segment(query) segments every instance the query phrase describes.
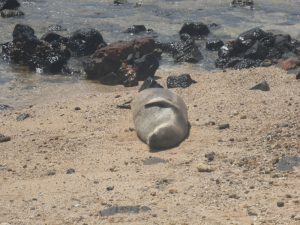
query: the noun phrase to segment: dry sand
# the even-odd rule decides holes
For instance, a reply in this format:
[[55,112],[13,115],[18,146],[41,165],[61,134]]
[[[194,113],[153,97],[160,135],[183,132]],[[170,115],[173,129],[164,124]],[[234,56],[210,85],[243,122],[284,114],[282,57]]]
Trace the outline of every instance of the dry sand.
[[[138,139],[134,130],[130,110],[115,108],[130,99],[137,93],[137,88],[126,88],[120,87],[111,92],[102,92],[92,89],[87,93],[77,93],[67,96],[54,97],[48,101],[17,109],[0,113],[0,133],[10,136],[12,141],[0,143],[0,224],[60,225],[87,224],[185,224],[214,225],[239,224],[244,225],[257,224],[300,225],[300,167],[295,167],[292,171],[284,172],[277,170],[276,162],[284,156],[300,156],[300,83],[294,76],[276,68],[272,67],[237,71],[206,73],[191,71],[191,75],[198,83],[184,89],[173,89],[186,100],[189,110],[189,118],[191,125],[190,136],[179,147],[169,150],[155,153],[149,152],[148,147]],[[263,79],[269,83],[271,90],[267,92],[248,90]],[[161,71],[157,73],[163,78],[158,81],[164,84],[168,75],[187,71]],[[119,205],[119,213],[105,217],[105,209]],[[140,206],[140,213],[124,213],[128,208],[122,206]],[[17,121],[16,117],[22,113],[27,113],[31,116],[23,121]],[[209,163],[205,155],[211,152],[215,153],[215,159]],[[225,123],[231,124],[229,129],[220,130],[218,126]],[[199,167],[210,167],[211,172],[198,172]]]

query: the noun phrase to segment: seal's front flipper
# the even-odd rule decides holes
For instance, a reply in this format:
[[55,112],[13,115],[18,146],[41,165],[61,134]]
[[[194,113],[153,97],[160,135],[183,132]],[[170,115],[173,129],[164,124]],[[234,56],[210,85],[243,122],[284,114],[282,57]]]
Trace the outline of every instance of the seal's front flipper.
[[145,103],[145,108],[148,108],[156,106],[158,107],[165,108],[174,108],[178,109],[177,108],[170,100],[160,97],[158,97],[151,99],[146,105]]

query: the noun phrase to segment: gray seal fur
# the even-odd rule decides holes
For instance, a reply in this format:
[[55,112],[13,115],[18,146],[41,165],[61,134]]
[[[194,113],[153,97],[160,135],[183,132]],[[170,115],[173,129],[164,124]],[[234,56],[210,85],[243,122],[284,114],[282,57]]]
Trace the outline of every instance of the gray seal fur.
[[135,129],[139,138],[144,142],[149,145],[150,149],[165,149],[174,147],[178,145],[187,137],[189,130],[187,107],[182,98],[171,91],[163,88],[150,88],[140,92],[133,101],[131,105]]

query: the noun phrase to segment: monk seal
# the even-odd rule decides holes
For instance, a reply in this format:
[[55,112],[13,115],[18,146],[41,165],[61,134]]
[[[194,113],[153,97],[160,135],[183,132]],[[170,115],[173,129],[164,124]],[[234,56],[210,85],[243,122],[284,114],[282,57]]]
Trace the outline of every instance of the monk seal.
[[166,149],[174,147],[178,145],[187,137],[189,130],[187,107],[182,98],[171,91],[163,88],[149,88],[140,92],[133,101],[131,105],[135,129],[139,138],[149,146],[151,150],[160,149]]

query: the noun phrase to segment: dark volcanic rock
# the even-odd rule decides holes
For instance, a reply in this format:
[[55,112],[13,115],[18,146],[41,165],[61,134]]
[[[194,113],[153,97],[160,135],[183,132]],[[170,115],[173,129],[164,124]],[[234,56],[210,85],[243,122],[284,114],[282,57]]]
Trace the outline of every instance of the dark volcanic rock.
[[265,81],[264,81],[260,83],[249,89],[252,90],[257,90],[266,91],[270,91],[270,89],[269,84]]
[[137,34],[142,32],[146,32],[147,30],[145,26],[143,25],[134,25],[130,27],[124,32],[126,33]]
[[72,35],[71,35],[68,46],[73,53],[77,56],[80,56],[89,55],[95,52],[99,45],[100,46],[106,46],[106,44],[102,36],[99,31],[96,30],[91,28],[86,28],[75,31]]
[[252,9],[254,6],[254,1],[252,0],[232,0],[231,5],[233,7],[248,7]]
[[0,11],[1,17],[5,18],[16,17],[24,16],[25,15],[24,12],[20,11],[21,10],[9,9],[4,9],[6,10],[2,10]]
[[13,32],[13,41],[6,43],[2,46],[2,57],[5,61],[19,64],[28,66],[32,70],[39,72],[56,73],[60,72],[62,68],[69,58],[70,56],[70,52],[60,46],[54,46],[44,41],[40,40],[36,37],[33,29],[27,25],[17,24]]
[[300,80],[300,72],[298,72],[296,76],[296,79],[299,80]]
[[1,10],[10,9],[16,9],[20,7],[20,3],[16,0],[0,0],[0,12]]
[[223,46],[220,49],[218,53],[219,58],[216,61],[216,66],[220,68],[233,68],[238,69],[261,66],[269,66],[278,62],[278,60],[286,55],[290,54],[295,55],[300,45],[298,41],[293,40],[289,35],[275,34],[261,30],[260,28],[255,28],[242,33],[236,39],[228,42]]
[[68,38],[62,36],[53,32],[49,32],[47,33],[41,37],[41,40],[43,40],[47,42],[53,44],[51,45],[56,44],[67,44],[68,42]]
[[153,38],[141,38],[131,41],[121,41],[113,43],[105,47],[98,49],[84,64],[85,71],[88,79],[96,79],[102,81],[104,78],[106,84],[112,83],[113,84],[122,84],[125,86],[134,86],[138,84],[138,80],[145,80],[148,76],[153,76],[159,65],[158,57],[155,51],[156,45]]
[[197,45],[196,45],[194,40],[188,35],[184,35],[186,40],[181,40],[180,42],[174,43],[157,43],[158,47],[164,52],[167,53],[172,54],[173,57],[175,62],[181,62],[196,63],[200,61],[203,58],[201,53]]
[[150,53],[150,54],[145,55],[138,59],[134,60],[134,65],[136,69],[137,77],[138,80],[144,80],[148,77],[153,77],[155,73],[159,66],[159,61],[157,57],[156,57],[154,53]]
[[206,43],[206,49],[213,51],[218,51],[224,44],[225,43],[221,40],[208,40]]
[[181,74],[183,75],[175,76],[169,76],[167,79],[167,87],[170,88],[177,88],[181,87],[182,88],[186,88],[190,86],[192,84],[197,82],[195,81],[191,78],[190,74]]
[[210,32],[208,26],[203,23],[199,22],[200,23],[185,23],[179,32],[180,34],[184,34],[185,33],[193,37],[199,37],[208,35]]
[[163,86],[162,86],[158,83],[156,81],[154,78],[155,77],[148,77],[144,82],[140,88],[139,91],[140,92],[146,89],[151,88],[163,88]]

